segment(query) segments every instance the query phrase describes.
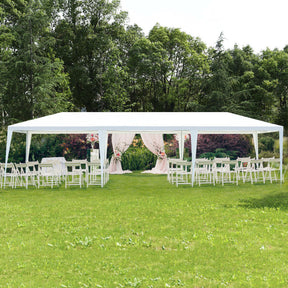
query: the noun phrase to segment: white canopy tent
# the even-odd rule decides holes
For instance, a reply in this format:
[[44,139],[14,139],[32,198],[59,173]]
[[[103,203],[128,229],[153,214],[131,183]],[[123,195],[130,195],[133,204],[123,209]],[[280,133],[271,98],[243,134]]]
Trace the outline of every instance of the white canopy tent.
[[32,134],[82,134],[98,132],[99,136],[100,156],[102,175],[102,188],[103,184],[104,162],[107,157],[107,144],[108,134],[113,133],[129,132],[140,133],[144,132],[170,134],[180,134],[180,147],[183,147],[184,139],[184,134],[191,134],[192,162],[192,184],[194,181],[194,169],[196,156],[197,138],[198,134],[252,134],[254,138],[256,156],[258,159],[258,133],[279,132],[280,165],[281,177],[282,178],[283,146],[283,127],[281,126],[226,112],[126,112],[63,112],[23,122],[8,126],[5,164],[7,165],[13,132],[22,133],[26,133],[26,162],[28,161]]

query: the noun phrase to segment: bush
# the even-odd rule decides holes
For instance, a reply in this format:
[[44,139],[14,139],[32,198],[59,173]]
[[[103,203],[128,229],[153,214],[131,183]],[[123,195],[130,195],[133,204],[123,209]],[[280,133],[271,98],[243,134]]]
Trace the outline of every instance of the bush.
[[218,148],[213,152],[209,152],[203,153],[199,155],[199,158],[209,158],[207,159],[222,158],[229,157],[230,159],[235,160],[239,157],[240,157],[240,153],[237,151],[226,151],[226,149],[222,148]]
[[[42,158],[47,157],[64,157],[68,160],[75,159],[86,159],[89,152],[90,145],[86,141],[86,134],[84,135],[33,135],[32,137],[30,151],[29,156],[29,160],[33,161],[38,160],[40,163]],[[14,133],[10,148],[9,159],[10,162],[20,163],[25,161],[26,148],[26,137],[24,134]],[[7,144],[3,141],[0,146],[2,152],[0,156],[0,162],[5,162],[5,153],[6,147],[3,145]]]
[[[251,144],[251,137],[244,135],[240,135],[206,134],[199,134],[197,142],[197,157],[207,158],[222,157],[230,157],[231,159],[235,159],[238,157],[242,157],[249,156],[254,147]],[[166,152],[169,158],[170,157],[178,154],[178,141],[172,139],[168,144],[168,146],[173,145],[169,148],[170,150],[168,155],[166,147]],[[190,137],[184,144],[185,151],[184,154],[184,158],[191,159],[191,141]]]
[[156,164],[157,156],[152,153],[145,147],[144,148],[138,147],[130,147],[122,156],[122,169],[125,170],[129,170],[133,171],[138,170],[148,170],[152,169],[155,165]]
[[270,151],[271,153],[274,149],[275,140],[272,137],[268,136],[263,136],[260,138],[259,136],[259,140],[258,143],[259,141],[258,147],[259,145],[259,152],[266,151]]

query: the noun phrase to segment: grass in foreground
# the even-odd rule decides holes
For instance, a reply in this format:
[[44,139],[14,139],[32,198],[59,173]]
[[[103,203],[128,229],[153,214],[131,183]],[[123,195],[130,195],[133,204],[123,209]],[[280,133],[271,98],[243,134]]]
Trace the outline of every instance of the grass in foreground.
[[288,185],[270,184],[227,186],[181,187],[177,188],[168,183],[165,176],[153,176],[134,173],[130,175],[113,176],[104,189],[92,187],[88,189],[69,188],[43,189],[13,189],[0,190],[0,287],[171,287],[288,287],[288,281]]

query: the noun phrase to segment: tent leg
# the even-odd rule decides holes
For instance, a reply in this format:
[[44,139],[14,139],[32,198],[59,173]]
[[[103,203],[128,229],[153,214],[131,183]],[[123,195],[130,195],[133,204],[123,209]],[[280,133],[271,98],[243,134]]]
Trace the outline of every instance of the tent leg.
[[279,146],[280,162],[280,183],[283,183],[284,182],[283,175],[283,170],[282,172],[283,166],[283,127],[281,127],[281,130],[279,132]]
[[256,132],[254,134],[253,132],[253,137],[255,152],[257,161],[259,159],[259,155],[258,140],[258,133]]
[[101,172],[101,187],[104,187],[104,167],[107,156],[107,139],[108,135],[106,130],[99,130],[99,138],[100,154]]
[[180,131],[180,133],[177,133],[178,137],[179,154],[179,158],[182,160],[183,160],[184,152],[184,142],[183,131]]
[[192,188],[194,186],[195,172],[196,155],[197,147],[197,143],[198,131],[192,130],[190,131],[191,135],[191,147],[192,163],[191,170],[192,176],[191,174],[192,181],[191,179],[192,184]]
[[9,155],[10,148],[12,137],[13,132],[9,129],[9,126],[8,129],[7,136],[6,151],[5,162],[4,183],[4,188],[6,184],[6,174],[7,166]]
[[29,154],[30,150],[31,140],[32,135],[31,132],[27,132],[26,135],[26,149],[25,162],[26,164],[29,160]]

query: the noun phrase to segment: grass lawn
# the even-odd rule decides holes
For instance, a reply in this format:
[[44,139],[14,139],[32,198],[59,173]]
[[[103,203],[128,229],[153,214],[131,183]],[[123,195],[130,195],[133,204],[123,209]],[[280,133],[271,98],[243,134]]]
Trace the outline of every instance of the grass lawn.
[[108,184],[102,189],[98,187],[85,188],[23,189],[0,189],[0,287],[154,287],[288,287],[288,184],[244,184],[238,185],[189,187],[183,186],[178,188],[168,183],[165,176],[153,176],[145,174],[134,173],[129,175],[112,175]]

